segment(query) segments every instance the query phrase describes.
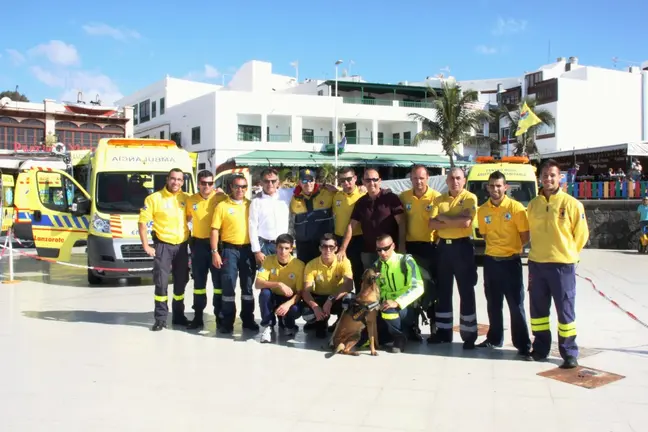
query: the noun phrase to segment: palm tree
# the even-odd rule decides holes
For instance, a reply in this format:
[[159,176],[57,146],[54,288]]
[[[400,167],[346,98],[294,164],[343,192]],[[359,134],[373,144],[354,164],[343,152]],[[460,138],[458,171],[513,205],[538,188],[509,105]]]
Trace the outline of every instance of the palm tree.
[[318,181],[325,183],[333,184],[335,181],[336,171],[334,165],[329,163],[326,163],[321,165],[318,171]]
[[540,108],[536,108],[536,100],[532,98],[523,98],[519,103],[516,110],[511,111],[504,105],[497,108],[494,111],[498,119],[503,118],[509,122],[509,134],[514,134],[518,127],[518,123],[520,118],[520,112],[525,102],[528,106],[542,122],[529,128],[522,136],[518,137],[515,146],[514,154],[517,156],[526,156],[530,154],[539,154],[535,141],[535,131],[544,124],[550,127],[555,126],[555,118],[552,113],[545,109]]
[[483,124],[492,121],[493,115],[490,111],[472,108],[472,104],[478,100],[478,92],[471,90],[462,91],[457,84],[445,82],[440,95],[437,95],[436,90],[429,88],[432,95],[432,107],[435,111],[435,116],[431,119],[416,113],[409,114],[410,117],[422,122],[423,130],[414,137],[412,144],[416,145],[422,140],[440,140],[445,152],[449,157],[451,166],[454,167],[454,150],[460,144],[480,145],[489,141],[488,137],[472,135],[473,131],[480,129]]

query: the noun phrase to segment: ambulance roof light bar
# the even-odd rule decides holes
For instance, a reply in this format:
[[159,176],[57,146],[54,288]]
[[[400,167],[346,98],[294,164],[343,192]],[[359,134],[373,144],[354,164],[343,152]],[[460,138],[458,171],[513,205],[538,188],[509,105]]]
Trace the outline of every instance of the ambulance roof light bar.
[[517,163],[522,164],[529,163],[528,157],[520,156],[506,156],[502,157],[486,156],[480,156],[476,158],[476,162],[481,164],[488,163]]
[[112,146],[121,147],[173,147],[177,148],[177,145],[175,141],[168,140],[150,139],[126,138],[109,138],[108,141],[108,145]]

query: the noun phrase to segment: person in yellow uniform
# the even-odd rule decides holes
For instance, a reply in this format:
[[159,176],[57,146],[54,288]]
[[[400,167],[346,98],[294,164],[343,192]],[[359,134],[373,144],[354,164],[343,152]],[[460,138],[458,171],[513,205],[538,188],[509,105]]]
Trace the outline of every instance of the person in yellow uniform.
[[[414,259],[420,268],[425,285],[425,294],[421,306],[426,310],[430,323],[430,335],[435,333],[435,321],[434,314],[436,298],[436,245],[434,241],[435,231],[429,228],[429,221],[432,214],[433,202],[441,194],[428,186],[429,174],[426,167],[416,163],[410,170],[410,177],[412,188],[401,193],[400,198],[404,208],[407,220],[406,250]],[[417,318],[417,324],[408,338],[421,341],[420,331]]]
[[460,299],[460,332],[464,349],[474,349],[477,336],[477,327],[475,293],[474,288],[477,282],[477,270],[472,239],[472,223],[475,216],[478,202],[475,195],[465,190],[466,177],[462,168],[454,167],[448,171],[446,182],[449,191],[434,199],[433,210],[428,228],[438,231],[437,267],[438,299],[435,312],[436,332],[429,337],[427,342],[435,344],[453,342],[453,304],[452,300],[454,281],[456,277]]
[[529,203],[528,210],[531,244],[528,262],[531,326],[534,337],[531,354],[534,360],[539,361],[546,359],[549,354],[551,346],[550,311],[552,297],[555,304],[558,321],[558,344],[563,363],[560,367],[568,369],[577,367],[579,350],[576,341],[575,309],[576,279],[575,266],[579,261],[579,256],[589,237],[589,231],[583,204],[560,189],[561,172],[558,164],[553,160],[548,160],[541,167],[542,192]]
[[305,304],[302,316],[307,323],[314,323],[316,337],[321,339],[326,338],[328,321],[331,314],[339,316],[342,312],[343,307],[342,302],[345,296],[353,290],[353,275],[350,261],[346,258],[340,261],[336,255],[338,247],[335,236],[330,232],[322,236],[320,240],[320,256],[312,260],[306,265],[304,273],[304,289],[301,294]]
[[[341,190],[337,192],[333,198],[333,213],[335,226],[334,230],[338,242],[338,246],[341,245],[349,223],[356,201],[367,193],[362,191],[357,185],[357,177],[353,168],[347,167],[342,167],[338,172],[338,183],[341,187]],[[362,230],[359,224],[352,231],[352,236],[346,250],[346,256],[351,263],[353,274],[354,284],[356,293],[360,292],[363,269],[362,258],[363,243]]]
[[236,314],[235,295],[235,289],[238,277],[240,283],[241,291],[241,317],[243,330],[259,331],[259,327],[254,318],[254,309],[253,282],[256,269],[255,258],[251,248],[249,233],[249,210],[250,202],[245,196],[248,186],[246,178],[242,176],[235,176],[229,186],[229,197],[216,206],[211,227],[211,249],[214,266],[221,271],[222,306],[217,318],[218,331],[223,334],[232,334]]
[[294,245],[294,238],[288,234],[280,234],[275,241],[276,254],[266,256],[261,267],[258,271],[255,283],[255,288],[260,289],[259,300],[259,305],[261,312],[261,343],[271,342],[272,336],[277,319],[277,315],[284,319],[284,336],[293,337],[297,332],[298,328],[295,322],[300,316],[300,292],[303,287],[303,280],[305,264],[297,258],[292,256]]
[[[168,297],[167,293],[169,274],[173,276],[172,325],[186,326],[189,322],[184,314],[184,295],[189,276],[188,251],[187,246],[189,235],[186,213],[186,203],[189,195],[181,190],[184,183],[184,174],[182,170],[176,168],[171,170],[168,174],[165,187],[146,197],[140,213],[138,222],[139,234],[142,246],[147,255],[154,258],[153,263],[153,279],[155,287],[154,316],[155,322],[152,327],[152,331],[159,331],[166,327],[166,323],[168,312]],[[153,246],[149,246],[147,230],[152,223]]]
[[510,315],[512,341],[519,354],[526,360],[532,360],[530,355],[531,345],[525,311],[523,274],[521,257],[523,246],[529,242],[529,228],[526,210],[523,204],[507,196],[508,185],[502,172],[496,171],[490,174],[488,181],[488,192],[491,198],[478,209],[478,217],[479,230],[483,237],[486,245],[483,269],[485,294],[489,321],[489,329],[485,340],[476,346],[488,348],[501,347],[504,341],[503,302],[506,298]]
[[220,275],[219,270],[213,266],[210,245],[211,225],[215,208],[217,204],[227,198],[226,194],[214,191],[214,181],[213,174],[206,169],[197,173],[199,192],[188,198],[186,207],[188,220],[191,224],[192,235],[190,243],[192,262],[192,271],[194,283],[193,296],[193,308],[195,312],[193,321],[188,325],[188,329],[199,329],[203,327],[203,312],[207,304],[207,293],[206,286],[208,273],[211,273],[213,289],[213,301],[214,313],[217,318],[220,309],[222,292],[220,285]]

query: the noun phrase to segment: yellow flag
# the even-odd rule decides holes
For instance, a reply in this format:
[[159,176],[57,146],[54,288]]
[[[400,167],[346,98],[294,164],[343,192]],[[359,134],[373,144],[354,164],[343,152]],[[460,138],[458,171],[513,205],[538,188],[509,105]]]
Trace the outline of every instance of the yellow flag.
[[525,102],[520,112],[520,117],[518,122],[518,126],[515,135],[516,137],[526,132],[531,127],[542,122],[538,116],[529,108],[526,102]]

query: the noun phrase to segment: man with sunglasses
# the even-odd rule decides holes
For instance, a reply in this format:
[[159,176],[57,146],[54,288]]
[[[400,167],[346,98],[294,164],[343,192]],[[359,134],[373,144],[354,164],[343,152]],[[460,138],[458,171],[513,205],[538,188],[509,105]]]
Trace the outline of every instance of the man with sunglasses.
[[316,184],[315,173],[312,169],[302,169],[299,175],[300,184],[295,188],[290,205],[291,214],[294,215],[294,225],[297,253],[297,257],[304,262],[308,263],[319,255],[319,240],[323,234],[333,232],[333,219],[332,210],[333,196],[337,192],[337,188],[329,188],[325,185]]
[[[154,313],[155,322],[151,330],[159,331],[165,328],[168,312],[168,281],[171,272],[173,279],[172,325],[185,326],[190,323],[184,314],[184,294],[189,275],[187,243],[189,236],[186,213],[186,202],[189,195],[181,190],[184,183],[184,172],[180,169],[174,168],[168,174],[164,188],[148,196],[145,200],[139,216],[138,225],[140,238],[143,249],[149,257],[153,257],[154,302],[155,306]],[[148,226],[152,222],[153,248],[148,244]]]
[[214,313],[218,321],[222,292],[220,281],[220,270],[214,267],[212,262],[210,242],[211,226],[214,211],[218,203],[226,199],[227,195],[223,193],[218,193],[213,189],[214,181],[213,174],[207,170],[203,170],[198,173],[198,182],[199,192],[188,198],[187,205],[187,218],[191,225],[192,236],[190,240],[192,261],[192,271],[194,283],[193,298],[193,308],[195,312],[193,321],[188,325],[187,329],[199,329],[203,327],[203,313],[207,303],[207,274],[211,273],[213,289],[213,301]]
[[[395,244],[391,236],[385,234],[378,237],[375,243],[376,251],[379,258],[374,264],[380,275],[378,282],[380,288],[381,306],[380,321],[384,322],[390,335],[394,341],[391,352],[396,353],[404,352],[407,340],[407,335],[416,323],[418,312],[412,305],[424,294],[424,284],[419,267],[411,255],[404,255],[395,252]],[[386,340],[386,335],[379,335],[380,340]]]
[[260,196],[252,200],[250,205],[249,222],[250,241],[257,265],[260,269],[266,256],[274,254],[276,250],[275,239],[280,235],[289,232],[290,203],[294,189],[280,188],[278,172],[273,168],[263,169],[261,174],[262,190]]
[[[342,189],[336,193],[333,199],[333,210],[335,229],[335,234],[339,245],[342,244],[354,208],[357,201],[366,194],[366,191],[361,191],[357,184],[357,177],[355,171],[349,167],[342,167],[338,172],[338,183]],[[346,255],[352,266],[355,289],[356,294],[360,291],[363,271],[362,258],[361,256],[363,247],[362,229],[358,224],[352,231],[352,236],[346,250]],[[344,259],[341,255],[340,259]]]
[[221,334],[232,334],[236,314],[235,293],[237,278],[239,279],[241,290],[241,312],[242,328],[253,331],[258,331],[259,327],[254,318],[254,311],[255,307],[252,286],[256,268],[254,256],[251,249],[249,231],[249,208],[250,202],[245,196],[248,187],[247,180],[242,176],[235,176],[229,187],[229,197],[215,208],[211,229],[211,248],[213,264],[217,269],[221,269],[222,299],[222,306],[216,321]]
[[309,324],[314,325],[316,337],[322,339],[327,337],[328,320],[332,314],[339,316],[342,311],[342,299],[353,290],[353,279],[351,264],[348,259],[339,260],[336,255],[338,247],[335,235],[328,233],[323,235],[319,241],[320,256],[307,263],[304,272],[304,289],[301,294],[305,304],[302,317]]
[[405,251],[406,231],[406,221],[402,203],[397,195],[390,191],[381,189],[381,179],[377,169],[367,168],[363,176],[363,183],[367,190],[367,194],[358,199],[355,205],[340,248],[339,257],[345,256],[354,231],[358,226],[362,229],[363,241],[362,261],[364,269],[371,267],[377,258],[375,247],[376,238],[381,235],[386,234],[396,241],[399,251]]

